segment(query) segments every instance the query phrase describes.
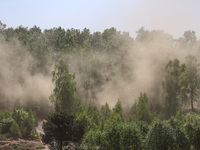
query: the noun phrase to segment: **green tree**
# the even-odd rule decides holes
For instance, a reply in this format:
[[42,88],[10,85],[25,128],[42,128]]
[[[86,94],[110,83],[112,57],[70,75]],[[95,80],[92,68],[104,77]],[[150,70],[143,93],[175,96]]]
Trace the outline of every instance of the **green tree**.
[[199,150],[200,148],[200,123],[198,122],[191,123],[189,122],[187,123],[186,123],[185,127],[187,135],[188,135],[190,143],[193,147],[194,150]]
[[20,132],[19,127],[19,126],[16,121],[13,121],[13,122],[10,128],[10,133],[14,136],[18,136]]
[[3,119],[0,123],[0,133],[2,134],[9,133],[10,132],[10,128],[14,120],[10,117],[9,118]]
[[35,119],[33,115],[32,110],[29,110],[27,117],[23,120],[23,125],[22,123],[23,129],[23,135],[24,137],[28,137],[33,129],[34,129],[35,121]]
[[73,112],[76,107],[77,109],[77,104],[79,107],[79,102],[80,102],[76,95],[76,82],[74,81],[75,77],[75,75],[70,74],[68,68],[68,66],[64,63],[63,59],[62,61],[61,59],[57,65],[55,65],[55,69],[53,72],[53,78],[52,80],[54,84],[55,82],[55,87],[50,97],[51,100],[54,105],[56,112],[62,111]]
[[182,77],[185,71],[185,65],[180,65],[180,64],[179,60],[176,59],[172,61],[171,60],[166,64],[165,69],[165,75],[163,83],[163,94],[165,102],[165,114],[168,119],[170,116],[174,116],[179,108],[182,98],[184,93],[182,92],[184,85],[181,84],[181,75]]
[[149,107],[147,95],[144,93],[140,93],[140,95],[138,99],[137,107],[136,118],[140,121],[146,121],[147,123],[151,123],[151,122],[153,119],[153,115],[151,111],[150,112],[150,107]]
[[175,143],[174,148],[175,146],[177,150],[188,150],[190,149],[190,145],[188,137],[186,134],[185,129],[185,122],[180,120],[175,119],[177,118],[171,117],[168,121],[167,119],[167,123],[173,128],[173,130],[175,138]]
[[100,112],[100,116],[105,120],[106,120],[110,117],[111,111],[108,104],[107,103],[101,107]]
[[115,106],[112,110],[112,116],[119,115],[121,118],[121,120],[124,120],[123,115],[123,110],[122,105],[119,99],[118,101],[115,105]]
[[142,136],[139,129],[138,130],[138,126],[135,123],[131,122],[129,123],[124,124],[121,132],[121,148],[124,150],[133,150],[131,149],[137,150],[141,149],[142,141]]
[[186,59],[186,65],[185,78],[184,83],[186,87],[186,91],[189,95],[189,97],[191,104],[191,108],[193,112],[194,110],[194,101],[196,101],[199,96],[200,86],[200,79],[199,68],[199,64],[197,63],[197,59],[193,56],[187,56]]
[[57,148],[58,150],[62,150],[62,148],[64,145],[68,145],[68,142],[72,141],[75,142],[79,142],[82,137],[83,137],[84,133],[84,126],[78,121],[76,121],[74,116],[69,114],[65,112],[57,112],[50,115],[43,124],[43,127],[44,133],[42,136],[42,141],[47,144],[51,144],[49,145],[54,146],[57,144]]
[[91,129],[90,131],[85,134],[83,139],[82,142],[82,147],[85,147],[83,148],[87,147],[88,150],[93,150],[97,147],[99,147],[97,146],[101,147],[101,143],[103,139],[101,138],[102,134],[102,133],[99,129],[93,130],[95,129]]
[[116,115],[108,119],[105,125],[105,128],[102,134],[101,146],[103,146],[100,148],[104,149],[109,150],[119,150],[120,148],[121,135],[122,125],[123,124],[120,116],[118,115],[120,114],[116,114]]
[[175,149],[175,138],[173,129],[167,122],[163,121],[156,121],[152,126],[147,135],[144,144],[144,148],[148,150],[164,150]]

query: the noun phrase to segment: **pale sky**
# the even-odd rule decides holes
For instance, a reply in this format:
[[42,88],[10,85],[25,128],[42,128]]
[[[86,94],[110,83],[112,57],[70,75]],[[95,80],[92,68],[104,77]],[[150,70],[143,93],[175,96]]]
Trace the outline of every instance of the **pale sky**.
[[198,38],[200,38],[200,0],[0,0],[0,20],[8,26],[16,28],[20,25],[30,28],[36,25],[43,29],[47,29],[60,26],[65,29],[70,28],[81,29],[85,28],[89,28],[91,32],[100,31],[102,32],[105,29],[113,27],[120,31],[127,31],[134,37],[137,30],[143,26],[146,29],[151,30],[156,29],[163,30],[167,33],[171,34],[175,37],[181,37],[186,30],[194,30]]

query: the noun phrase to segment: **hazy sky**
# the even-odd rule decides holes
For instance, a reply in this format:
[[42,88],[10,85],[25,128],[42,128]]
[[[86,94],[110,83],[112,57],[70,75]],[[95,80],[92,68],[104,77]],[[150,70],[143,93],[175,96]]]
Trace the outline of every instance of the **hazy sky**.
[[143,26],[148,30],[157,29],[163,29],[167,33],[171,34],[175,37],[179,37],[183,35],[184,31],[188,30],[192,30],[196,31],[198,38],[200,38],[200,0],[0,0],[0,20],[4,23],[9,27],[16,27],[20,25],[27,27],[32,27],[36,25],[43,29],[48,28],[56,27],[60,26],[66,29],[69,28],[74,28],[78,29],[89,28],[91,32],[98,31],[102,31],[107,28],[114,27],[118,30],[123,31],[128,31],[134,37],[137,30]]

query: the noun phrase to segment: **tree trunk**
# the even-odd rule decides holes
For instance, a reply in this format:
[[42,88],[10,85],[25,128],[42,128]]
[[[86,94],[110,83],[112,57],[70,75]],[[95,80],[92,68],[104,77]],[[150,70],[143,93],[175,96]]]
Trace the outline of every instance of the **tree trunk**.
[[62,150],[62,141],[58,141],[58,150]]

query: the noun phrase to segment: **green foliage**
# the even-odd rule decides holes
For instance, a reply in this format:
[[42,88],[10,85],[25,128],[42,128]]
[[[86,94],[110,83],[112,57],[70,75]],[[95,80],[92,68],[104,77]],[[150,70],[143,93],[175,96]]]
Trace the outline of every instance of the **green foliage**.
[[75,77],[75,76],[69,73],[68,67],[64,62],[63,60],[60,60],[58,64],[55,66],[55,70],[53,72],[53,77],[52,81],[55,83],[55,87],[52,94],[51,94],[50,98],[54,105],[57,112],[62,111],[72,112],[79,104],[78,98],[76,96],[76,82],[74,81]]
[[181,76],[184,74],[185,70],[185,65],[180,65],[180,64],[179,60],[175,59],[176,60],[171,61],[171,59],[165,67],[165,78],[163,82],[163,94],[165,101],[165,114],[166,118],[169,118],[171,116],[175,116],[176,113],[180,106],[181,100],[185,100],[180,98],[184,97],[185,96],[181,94],[185,94],[182,90],[184,86],[184,85],[181,84]]
[[173,117],[171,118],[166,122],[173,128],[174,132],[175,140],[175,146],[177,150],[189,150],[190,148],[190,144],[187,134],[186,134],[184,125],[182,121],[182,120],[179,119],[178,121],[177,119]]
[[120,116],[120,117],[123,122],[124,119],[123,114],[123,110],[121,102],[118,100],[118,101],[115,105],[115,106],[112,110],[111,118],[112,117],[116,115]]
[[[33,114],[31,110],[28,112],[27,112],[22,109],[17,109],[19,110],[14,109],[13,112],[4,111],[0,113],[1,118],[5,118],[0,121],[0,133],[4,134],[6,133],[10,133],[12,136],[25,138],[29,138],[29,136],[34,129],[35,121],[34,115]],[[11,117],[8,117],[9,116]]]
[[175,118],[180,121],[183,121],[184,119],[184,114],[182,108],[179,108],[179,109],[176,114]]
[[0,122],[4,119],[6,119],[10,117],[12,117],[12,113],[10,111],[6,110],[2,111],[0,113]]
[[137,105],[138,105],[137,101],[135,101],[131,108],[130,112],[130,116],[137,118],[136,117],[137,109]]
[[138,127],[136,123],[131,122],[130,123],[124,124],[122,129],[121,132],[121,149],[126,150],[133,150],[131,149],[137,150],[141,149],[142,141],[142,136]]
[[28,113],[27,117],[25,118],[24,118],[22,126],[23,126],[22,132],[22,136],[24,137],[28,137],[30,135],[32,130],[34,129],[35,119],[33,115],[33,114],[31,109]]
[[51,114],[43,124],[44,135],[42,135],[42,141],[47,144],[50,144],[51,146],[55,146],[56,142],[58,145],[57,149],[62,149],[63,144],[64,145],[67,145],[69,141],[78,142],[79,142],[82,137],[83,137],[84,131],[84,126],[78,121],[76,121],[74,116],[69,114],[65,112],[56,112],[52,114]]
[[84,135],[82,143],[82,147],[86,147],[86,149],[91,150],[96,148],[98,146],[96,145],[101,145],[101,143],[103,139],[101,138],[102,134],[103,133],[99,130],[94,130],[92,129]]
[[144,121],[148,123],[152,123],[151,122],[153,119],[153,114],[150,109],[149,102],[148,104],[148,99],[146,94],[141,92],[139,98],[138,96],[138,101],[133,104],[131,108],[130,113],[131,118],[135,120]]
[[185,86],[185,91],[182,92],[186,92],[188,95],[188,99],[190,99],[191,104],[191,108],[193,112],[194,111],[194,107],[193,104],[195,100],[196,102],[199,97],[200,85],[200,78],[199,65],[196,58],[193,56],[187,56],[186,59],[186,70],[184,76],[183,83]]
[[144,93],[140,93],[140,97],[138,99],[137,110],[136,115],[138,120],[142,121],[146,121],[147,123],[151,123],[152,119],[153,119],[153,115],[151,111],[150,112],[150,107],[149,107],[147,95]]
[[17,121],[13,121],[13,122],[10,128],[10,133],[14,136],[18,136],[20,134],[19,125],[15,122]]
[[173,149],[175,146],[175,138],[173,128],[168,124],[165,122],[158,121],[154,122],[146,137],[145,144],[144,143],[144,148],[150,150],[160,150],[160,149],[164,150]]
[[122,128],[121,124],[119,122],[118,118],[116,118],[111,120],[105,125],[105,129],[102,134],[103,134],[102,137],[104,140],[101,141],[102,150],[103,149],[115,150],[120,149],[121,132]]
[[137,121],[135,122],[141,134],[143,140],[144,139],[145,139],[146,136],[149,130],[149,126],[147,122],[145,121]]
[[[55,83],[55,88],[50,97],[55,107],[56,113],[51,115],[44,125],[46,136],[42,138],[52,144],[58,143],[58,145],[67,144],[68,140],[79,141],[85,131],[86,133],[83,139],[83,148],[90,149],[189,149],[189,146],[195,149],[199,149],[199,126],[200,116],[194,113],[186,113],[181,109],[190,99],[192,111],[194,109],[193,102],[198,101],[199,97],[199,65],[197,59],[193,55],[186,58],[185,65],[180,63],[177,59],[168,62],[165,67],[164,72],[164,76],[158,76],[158,78],[163,78],[163,97],[161,103],[165,109],[165,118],[176,117],[166,121],[157,121],[151,124],[154,116],[150,109],[146,93],[141,93],[136,103],[132,106],[130,115],[131,121],[126,122],[127,119],[120,101],[119,100],[111,111],[107,103],[98,110],[95,106],[98,95],[97,91],[102,90],[107,83],[118,83],[118,81],[129,81],[132,77],[132,69],[128,63],[130,59],[129,54],[132,45],[136,46],[147,45],[151,47],[155,44],[165,43],[164,47],[168,49],[180,47],[191,51],[199,48],[197,39],[194,31],[186,31],[181,39],[177,40],[159,30],[148,31],[143,28],[138,29],[135,41],[125,32],[121,33],[114,28],[106,29],[102,32],[98,32],[90,33],[90,30],[85,28],[81,31],[77,29],[66,29],[59,27],[42,30],[36,26],[29,28],[21,26],[14,28],[7,28],[0,20],[0,39],[3,44],[13,45],[13,47],[17,47],[9,60],[13,60],[19,66],[24,63],[27,57],[33,59],[31,64],[27,64],[29,73],[34,77],[39,74],[46,75],[50,74],[51,68],[54,63],[58,62],[53,73],[53,83]],[[33,111],[27,112],[21,109],[14,109],[13,112],[5,111],[0,111],[0,133],[12,134],[24,138],[32,138],[35,134],[34,128],[35,122],[33,112],[37,112],[39,116],[47,105],[37,103],[32,100],[28,100],[21,105],[13,96],[14,107],[10,108],[9,99],[0,90],[0,109],[25,108],[26,111],[31,107]],[[16,82],[22,87],[27,87],[26,81],[22,75],[14,72],[12,77],[16,78]],[[78,84],[81,89],[77,91],[76,87],[75,76],[70,74],[68,64],[79,77]],[[78,94],[84,99],[83,104],[92,101],[95,103],[84,107],[80,107],[80,101],[75,94]],[[161,100],[159,96],[154,100],[154,92],[149,99],[155,101]],[[67,111],[70,115],[63,116],[62,111]],[[58,141],[63,138],[66,143],[60,143]],[[156,89],[161,88],[158,83]],[[0,75],[1,80],[5,76]],[[4,52],[9,55],[9,51]],[[77,115],[71,117],[71,114]]]
[[111,111],[108,104],[106,103],[104,106],[103,104],[100,110],[100,115],[102,119],[107,120],[110,116],[111,115]]
[[14,118],[9,118],[11,117],[4,119],[0,122],[0,133],[3,134],[10,132],[10,128],[14,120],[12,119]]
[[87,115],[86,110],[83,110],[83,112],[81,112],[77,115],[76,120],[80,122],[84,125],[86,131],[87,131],[94,127],[92,121],[91,123],[91,118]]
[[200,115],[192,112],[188,112],[184,117],[184,122],[191,123],[195,123],[200,122]]
[[198,150],[199,150],[200,146],[200,123],[198,122],[194,122],[196,123],[186,123],[185,130],[186,128],[186,132],[189,138],[190,143],[193,147],[193,149]]

